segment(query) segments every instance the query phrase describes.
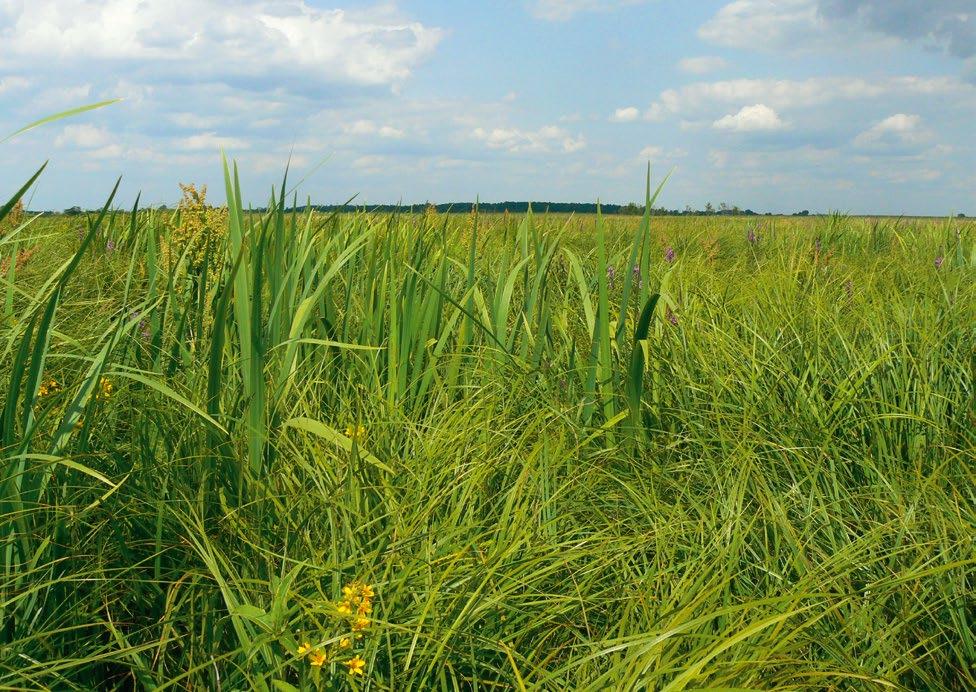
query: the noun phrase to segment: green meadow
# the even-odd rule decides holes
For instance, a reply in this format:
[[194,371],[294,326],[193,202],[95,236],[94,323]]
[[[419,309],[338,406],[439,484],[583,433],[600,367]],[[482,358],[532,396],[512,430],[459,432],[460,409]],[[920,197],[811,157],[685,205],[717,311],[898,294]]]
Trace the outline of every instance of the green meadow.
[[233,165],[225,166],[227,207],[211,207],[200,190],[186,188],[179,210],[144,209],[111,193],[102,210],[76,216],[33,216],[11,202],[0,209],[0,406],[0,689],[153,690],[684,690],[708,689],[968,690],[976,685],[976,224],[965,219],[601,216],[411,213],[301,212],[286,180],[277,191],[240,190]]

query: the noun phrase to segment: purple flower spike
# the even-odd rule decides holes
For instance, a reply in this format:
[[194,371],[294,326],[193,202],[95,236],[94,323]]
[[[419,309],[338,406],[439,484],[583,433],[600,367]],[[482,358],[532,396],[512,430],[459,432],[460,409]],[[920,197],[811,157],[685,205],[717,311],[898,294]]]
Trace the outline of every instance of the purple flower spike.
[[940,254],[935,260],[934,264],[937,270],[942,268],[944,261],[944,257]]
[[116,246],[115,242],[111,239],[107,241],[106,245],[106,249],[108,252],[112,252],[115,250]]
[[673,248],[669,246],[665,251],[665,255],[664,255],[666,262],[670,264],[674,262],[676,258],[676,254]]
[[750,229],[747,235],[747,239],[749,243],[754,245],[759,242],[759,237],[755,230],[756,229]]
[[609,283],[612,284],[615,279],[615,270],[613,266],[607,266],[606,272]]
[[678,319],[675,313],[668,307],[666,309],[666,319],[674,326],[678,326]]

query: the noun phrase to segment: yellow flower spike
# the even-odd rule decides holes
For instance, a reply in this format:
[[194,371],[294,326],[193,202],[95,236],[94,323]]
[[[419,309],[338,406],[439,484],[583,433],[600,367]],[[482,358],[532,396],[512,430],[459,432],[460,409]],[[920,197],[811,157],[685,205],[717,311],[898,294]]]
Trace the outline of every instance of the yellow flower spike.
[[352,611],[351,607],[349,603],[345,601],[338,604],[337,609],[340,615],[347,616],[351,615]]
[[322,667],[327,659],[325,652],[320,649],[316,649],[309,654],[309,662],[312,667]]
[[347,649],[351,647],[351,640],[347,637],[341,639],[339,643],[339,649]]
[[348,667],[348,671],[351,676],[363,676],[366,663],[363,659],[357,656],[346,662],[346,666]]
[[375,594],[371,586],[367,585],[362,585],[360,592],[361,596],[365,599],[372,599],[375,595]]
[[368,628],[370,624],[370,619],[363,617],[357,617],[352,626],[353,631],[360,631],[364,630]]
[[311,650],[310,644],[306,641],[301,644],[297,649],[297,653],[299,656],[303,656]]

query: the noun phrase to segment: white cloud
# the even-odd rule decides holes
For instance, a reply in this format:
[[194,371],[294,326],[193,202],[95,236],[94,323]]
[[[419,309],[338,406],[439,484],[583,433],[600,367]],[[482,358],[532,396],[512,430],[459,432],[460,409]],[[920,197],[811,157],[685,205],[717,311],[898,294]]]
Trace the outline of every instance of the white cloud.
[[717,14],[699,29],[700,38],[715,44],[747,49],[799,51],[824,49],[852,51],[861,54],[870,47],[891,46],[914,42],[930,48],[942,48],[948,54],[964,60],[969,68],[976,66],[976,14],[972,0],[735,0],[724,5]]
[[942,177],[943,173],[939,170],[928,168],[911,168],[907,169],[886,167],[885,168],[875,169],[870,172],[871,176],[886,182],[896,184],[902,184],[932,182],[938,180]]
[[373,174],[382,172],[387,169],[390,162],[389,157],[381,155],[365,155],[355,159],[352,163],[353,167],[361,172],[368,174]]
[[88,124],[72,124],[64,127],[61,132],[55,139],[54,143],[56,147],[75,147],[85,149],[93,149],[106,147],[112,143],[114,138],[107,130]]
[[635,107],[625,107],[616,109],[614,113],[610,118],[611,122],[623,123],[636,121],[640,115],[640,111]]
[[882,120],[857,136],[854,141],[855,145],[862,148],[871,148],[888,147],[898,145],[915,145],[923,143],[931,139],[931,133],[925,129],[920,116],[898,113]]
[[221,118],[217,116],[208,116],[197,113],[179,112],[169,116],[170,121],[179,127],[188,129],[211,128],[217,127],[221,123]]
[[377,136],[382,138],[397,139],[402,139],[405,135],[404,130],[388,125],[380,125],[371,120],[363,119],[343,126],[343,131],[347,134],[355,136]]
[[625,6],[645,3],[650,0],[530,0],[529,7],[532,13],[539,18],[554,21],[565,21],[582,12],[601,11],[612,11]]
[[7,92],[26,88],[30,85],[30,81],[28,79],[14,75],[0,78],[0,94]]
[[727,61],[723,58],[716,56],[699,56],[686,58],[679,61],[678,66],[683,71],[691,74],[700,75],[721,70],[727,67]]
[[638,155],[638,159],[644,161],[658,162],[662,161],[670,161],[686,157],[688,152],[681,148],[667,150],[660,146],[655,145],[651,145],[643,148]]
[[711,82],[699,82],[662,92],[657,102],[652,105],[644,116],[649,119],[663,119],[667,114],[698,116],[714,114],[716,108],[761,103],[775,109],[786,109],[816,106],[838,101],[855,101],[876,99],[883,96],[927,96],[944,95],[959,96],[976,94],[974,86],[953,77],[926,77],[902,76],[871,80],[853,77],[822,77],[799,80],[744,79]]
[[787,126],[773,109],[763,104],[744,107],[736,113],[727,115],[715,121],[712,126],[716,129],[740,132],[771,131],[783,129]]
[[[722,7],[716,15],[699,29],[699,36],[704,40],[715,44],[737,48],[774,47],[779,48],[808,43],[812,37],[819,37],[825,33],[826,23],[818,11],[815,0],[735,0]],[[762,37],[759,42],[755,37]]]
[[0,18],[0,38],[5,63],[33,64],[40,58],[48,64],[60,63],[75,66],[84,61],[118,61],[156,70],[167,78],[205,81],[215,76],[273,77],[300,69],[305,83],[395,84],[407,78],[413,68],[432,53],[443,36],[442,30],[402,19],[389,7],[365,13],[318,9],[300,0],[170,0],[161,3],[138,0],[5,0]]
[[644,113],[644,119],[650,122],[660,122],[666,119],[667,115],[665,107],[659,102],[655,102]]
[[557,150],[567,153],[572,153],[582,150],[586,145],[585,138],[581,135],[574,137],[566,130],[557,126],[550,125],[531,131],[514,128],[496,128],[489,130],[478,127],[471,133],[474,138],[485,143],[489,149],[504,150],[512,153],[533,152],[549,152]]
[[177,145],[180,149],[192,151],[223,149],[246,149],[250,147],[249,143],[242,139],[233,137],[219,136],[214,132],[206,132],[179,139]]

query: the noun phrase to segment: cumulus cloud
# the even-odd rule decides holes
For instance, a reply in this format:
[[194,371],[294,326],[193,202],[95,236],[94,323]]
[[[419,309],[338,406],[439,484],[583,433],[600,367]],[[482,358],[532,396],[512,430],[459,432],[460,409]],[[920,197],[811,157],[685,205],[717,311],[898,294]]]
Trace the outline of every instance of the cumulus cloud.
[[490,130],[479,127],[472,132],[472,136],[477,140],[481,141],[490,149],[503,150],[514,153],[562,151],[564,153],[572,153],[582,150],[586,145],[585,139],[582,135],[572,136],[565,128],[549,125],[533,131],[514,128],[495,128]]
[[[735,0],[724,5],[699,31],[700,38],[715,44],[739,48],[802,49],[851,46],[861,50],[867,45],[893,39],[914,42],[945,50],[949,54],[968,61],[976,61],[976,6],[969,0]],[[755,41],[755,36],[762,36],[762,42]]]
[[643,148],[639,153],[637,158],[642,161],[672,161],[687,156],[687,151],[681,148],[676,148],[668,150],[663,147],[655,145],[651,145]]
[[611,116],[609,121],[613,122],[622,123],[636,121],[640,116],[640,111],[635,107],[626,107],[622,108],[618,108]]
[[872,31],[911,41],[919,40],[942,47],[951,55],[964,59],[976,56],[976,5],[970,0],[818,0],[817,4],[822,16],[830,20],[847,22],[854,21]]
[[896,184],[913,184],[934,182],[942,178],[943,174],[942,171],[930,168],[921,168],[893,169],[889,167],[885,167],[871,170],[870,175],[885,182]]
[[402,139],[405,135],[404,130],[390,125],[380,125],[371,120],[363,119],[344,125],[342,130],[347,134],[355,136],[376,136],[389,139]]
[[234,150],[246,149],[250,147],[250,143],[243,139],[234,137],[220,136],[214,132],[204,132],[180,139],[177,143],[179,148],[190,151],[216,150],[219,149],[236,149]]
[[629,5],[635,5],[645,3],[650,0],[530,0],[529,9],[536,17],[551,21],[565,21],[582,12],[599,11],[611,11]]
[[908,146],[921,144],[931,139],[931,134],[923,125],[922,117],[916,115],[898,113],[882,120],[857,136],[854,141],[855,145],[862,148],[882,148],[896,146]]
[[724,69],[727,65],[727,61],[723,58],[716,56],[698,56],[694,57],[685,58],[679,61],[678,65],[681,70],[687,73],[698,75],[706,74]]
[[713,122],[714,129],[742,132],[774,131],[783,129],[786,125],[775,110],[763,104],[744,107],[736,113],[727,115]]
[[154,70],[172,80],[206,81],[213,78],[275,76],[283,70],[300,71],[307,82],[391,85],[408,78],[413,68],[432,53],[443,36],[443,30],[400,18],[392,9],[361,13],[319,9],[301,0],[169,0],[165,2],[145,2],[141,0],[6,0],[0,6],[0,65],[35,65],[37,60],[78,67],[80,63],[118,63]]
[[56,147],[70,146],[85,149],[101,148],[111,144],[114,138],[106,129],[89,124],[73,124],[65,126],[56,138],[54,143]]
[[708,116],[724,106],[739,106],[760,103],[777,110],[815,106],[840,101],[858,101],[876,99],[887,96],[972,96],[976,91],[972,85],[952,77],[931,77],[900,76],[871,80],[853,77],[822,77],[799,80],[746,79],[693,83],[677,89],[665,90],[645,114],[646,118],[659,120],[668,115],[695,117]]
[[30,81],[25,78],[13,75],[0,78],[0,94],[7,92],[26,88],[30,85]]
[[[819,39],[826,29],[826,23],[818,11],[815,0],[736,0],[723,6],[716,15],[699,29],[699,36],[706,41],[719,45],[740,48],[752,48],[756,46],[783,48],[807,43],[814,38]],[[763,37],[760,42],[755,41],[757,36]]]

